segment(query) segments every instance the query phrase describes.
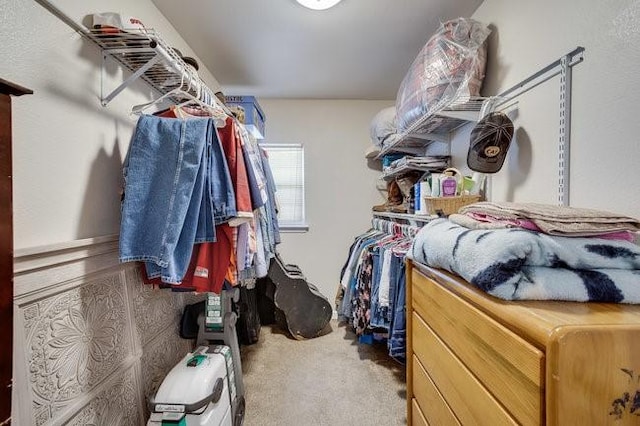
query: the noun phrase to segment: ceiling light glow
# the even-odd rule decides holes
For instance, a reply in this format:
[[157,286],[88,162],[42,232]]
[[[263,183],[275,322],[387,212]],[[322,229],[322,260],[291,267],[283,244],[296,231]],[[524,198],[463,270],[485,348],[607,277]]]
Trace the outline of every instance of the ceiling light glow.
[[328,9],[338,4],[342,0],[295,0],[300,4],[310,9],[317,10],[323,10]]

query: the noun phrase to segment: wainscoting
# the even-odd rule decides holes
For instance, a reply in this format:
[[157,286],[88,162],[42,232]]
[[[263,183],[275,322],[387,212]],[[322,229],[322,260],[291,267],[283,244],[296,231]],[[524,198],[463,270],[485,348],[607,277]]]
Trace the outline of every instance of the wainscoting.
[[14,267],[14,321],[13,368],[14,376],[12,421],[17,425],[143,425],[148,415],[146,401],[156,390],[166,373],[191,347],[192,342],[179,338],[178,323],[184,305],[202,300],[203,296],[155,289],[143,284],[136,264],[119,264],[117,238],[109,236],[16,252]]

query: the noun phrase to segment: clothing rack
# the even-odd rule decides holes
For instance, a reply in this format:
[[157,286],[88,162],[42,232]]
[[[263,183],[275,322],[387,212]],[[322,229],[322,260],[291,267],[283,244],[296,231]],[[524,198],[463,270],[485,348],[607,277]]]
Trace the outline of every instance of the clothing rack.
[[402,213],[382,212],[378,212],[374,211],[373,214],[374,218],[381,218],[390,219],[396,222],[406,223],[419,228],[423,226],[427,223],[439,217],[435,215],[421,215]]
[[417,233],[421,229],[420,227],[406,224],[400,224],[400,223],[384,219],[377,218],[373,217],[372,220],[372,227],[377,230],[388,234],[399,235],[413,239]]
[[381,218],[372,218],[372,228],[358,236],[350,247],[348,257],[341,274],[336,299],[336,309],[339,318],[348,322],[355,332],[359,343],[371,344],[375,340],[385,339],[390,357],[404,364],[406,356],[405,278],[406,274],[405,257],[420,227],[404,224]]

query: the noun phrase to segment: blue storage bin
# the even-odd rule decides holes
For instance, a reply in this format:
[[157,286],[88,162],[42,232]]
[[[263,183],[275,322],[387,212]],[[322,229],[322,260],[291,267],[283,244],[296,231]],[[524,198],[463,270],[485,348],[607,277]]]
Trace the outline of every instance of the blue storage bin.
[[245,125],[248,131],[257,139],[264,139],[265,135],[265,116],[256,99],[254,96],[225,96],[225,101],[228,106],[241,106],[245,111]]

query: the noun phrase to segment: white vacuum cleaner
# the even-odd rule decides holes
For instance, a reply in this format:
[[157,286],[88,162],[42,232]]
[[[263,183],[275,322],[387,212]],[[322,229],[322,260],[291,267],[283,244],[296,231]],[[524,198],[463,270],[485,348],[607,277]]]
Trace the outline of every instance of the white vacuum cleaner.
[[151,414],[147,426],[163,426],[167,425],[190,426],[232,426],[231,399],[229,389],[226,359],[219,346],[213,349],[218,353],[209,353],[210,347],[198,347],[193,353],[189,353],[171,370],[162,383],[155,396],[149,403]]
[[[167,375],[160,386],[155,396],[150,399],[149,406],[151,414],[146,426],[241,426],[244,419],[244,390],[238,342],[235,327],[237,316],[232,309],[232,302],[239,300],[239,292],[234,289],[229,291],[224,290],[220,296],[211,293],[207,295],[206,303],[201,303],[201,310],[196,319],[182,323],[182,337],[195,337],[198,348],[184,357]],[[197,327],[197,335],[191,335],[193,327]]]

